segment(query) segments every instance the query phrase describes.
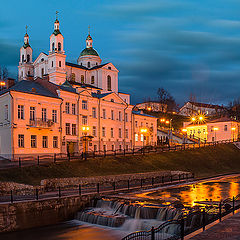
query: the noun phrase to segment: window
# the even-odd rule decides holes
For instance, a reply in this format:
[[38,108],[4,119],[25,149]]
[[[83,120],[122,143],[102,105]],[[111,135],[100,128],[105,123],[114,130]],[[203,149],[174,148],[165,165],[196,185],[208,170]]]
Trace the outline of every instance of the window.
[[106,151],[106,145],[103,145],[103,150]]
[[111,70],[111,67],[108,67],[109,70]]
[[8,105],[5,105],[4,116],[5,116],[5,120],[8,120]]
[[106,119],[106,109],[103,109],[103,119]]
[[47,136],[43,136],[42,139],[42,147],[44,148],[48,148],[48,137]]
[[35,119],[35,107],[30,107],[30,121],[34,121]]
[[125,138],[128,138],[128,129],[125,129]]
[[75,115],[76,115],[76,104],[72,104],[72,114]]
[[122,121],[122,116],[120,110],[119,113],[119,119],[117,120]]
[[111,102],[114,102],[114,99],[111,99]]
[[52,110],[52,121],[56,123],[57,121],[57,110]]
[[138,134],[135,134],[135,140],[137,143],[138,139]]
[[122,150],[122,146],[120,144],[119,146],[119,150],[121,151]]
[[96,118],[96,108],[94,106],[92,109],[92,117],[95,118]]
[[52,68],[54,65],[53,60],[52,62]]
[[54,41],[52,44],[52,52],[56,51],[55,50]]
[[92,134],[95,138],[97,135],[96,126],[93,126],[92,133]]
[[24,62],[24,55],[22,55],[22,62]]
[[71,81],[74,81],[75,83],[76,78],[75,73],[71,73]]
[[24,106],[22,105],[18,105],[18,119],[24,119]]
[[31,55],[27,54],[27,62],[30,62],[30,56]]
[[114,145],[112,145],[112,151],[114,151]]
[[70,123],[66,123],[65,126],[66,135],[70,135]]
[[41,71],[41,77],[45,76],[44,75],[44,68],[42,68]]
[[87,125],[88,124],[87,117],[88,116],[82,116],[82,125]]
[[31,148],[36,148],[37,146],[37,136],[35,135],[31,135]]
[[109,74],[107,77],[107,87],[108,91],[109,91],[113,90],[111,88],[111,77]]
[[97,145],[94,145],[94,151],[97,151]]
[[65,112],[68,114],[70,114],[70,103],[68,102],[66,102],[65,107]]
[[106,137],[106,134],[105,127],[102,127],[102,137]]
[[72,124],[72,135],[75,136],[76,134],[76,124]]
[[88,108],[87,101],[86,100],[82,100],[82,109],[83,109],[87,110]]
[[113,128],[111,128],[111,138],[113,138]]
[[95,82],[94,76],[91,76],[91,84],[94,84]]
[[59,67],[61,67],[61,61],[59,61]]
[[88,68],[90,68],[90,62],[88,62]]
[[144,140],[144,136],[145,135],[141,134],[141,139],[142,143]]
[[47,120],[47,115],[46,117],[47,112],[46,114],[47,110],[46,108],[42,108],[42,121],[46,122]]
[[119,138],[122,138],[122,131],[120,127],[119,130]]
[[138,127],[138,123],[139,122],[135,121],[135,127]]
[[81,75],[81,83],[84,84],[84,75]]
[[18,147],[20,148],[24,148],[24,135],[23,134],[19,134],[18,137]]
[[114,110],[111,110],[111,119],[114,120]]
[[58,148],[58,137],[57,136],[53,136],[53,148]]
[[128,122],[128,115],[129,114],[125,113],[125,122]]
[[58,46],[58,51],[61,51],[61,43],[59,41]]
[[227,125],[224,126],[224,131],[227,131],[228,127],[227,129]]

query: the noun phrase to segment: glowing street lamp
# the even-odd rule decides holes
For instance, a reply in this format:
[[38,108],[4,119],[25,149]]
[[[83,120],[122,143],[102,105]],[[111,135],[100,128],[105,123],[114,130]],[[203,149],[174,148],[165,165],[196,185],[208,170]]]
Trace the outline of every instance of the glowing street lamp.
[[147,107],[147,110],[150,111],[152,110],[151,107]]
[[82,131],[84,135],[83,138],[83,142],[85,143],[84,150],[84,155],[86,161],[87,159],[87,142],[88,144],[87,139],[87,133],[89,132],[90,128],[89,126],[82,126]]
[[235,139],[235,133],[236,129],[237,128],[233,127],[231,129],[233,133],[232,132],[233,136],[233,143]]
[[192,122],[195,122],[196,120],[195,116],[194,118],[193,116],[191,119]]
[[4,86],[5,88],[6,83],[2,81],[1,80],[0,85],[1,91],[3,88]]
[[215,133],[215,142],[216,140],[216,132],[220,129],[218,127],[214,127],[213,130]]
[[187,134],[187,129],[183,128],[182,130],[183,134],[183,138],[184,150],[185,148],[185,140],[186,142],[185,138]]
[[165,123],[168,124],[171,122],[168,120],[166,120]]

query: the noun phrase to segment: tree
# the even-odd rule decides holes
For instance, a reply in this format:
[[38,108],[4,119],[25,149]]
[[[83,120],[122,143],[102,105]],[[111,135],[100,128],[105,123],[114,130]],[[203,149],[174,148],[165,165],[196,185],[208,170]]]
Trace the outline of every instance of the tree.
[[1,67],[0,65],[0,80],[6,80],[8,76],[8,69],[5,67]]
[[168,111],[172,111],[176,109],[176,104],[175,100],[168,91],[163,88],[158,88],[157,92],[158,100],[162,105],[162,112],[164,112],[165,107],[167,104],[167,109]]

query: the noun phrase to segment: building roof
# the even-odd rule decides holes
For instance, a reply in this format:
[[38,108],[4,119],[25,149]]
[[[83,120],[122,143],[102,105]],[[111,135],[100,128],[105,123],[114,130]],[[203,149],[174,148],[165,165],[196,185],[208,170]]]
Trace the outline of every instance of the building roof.
[[112,94],[112,92],[108,92],[110,93],[105,93],[101,94],[97,93],[92,93],[92,96],[98,98],[102,98],[110,94]]
[[73,81],[69,80],[71,81],[67,81],[71,84],[74,85],[82,86],[80,87],[86,88],[87,87],[96,89],[101,90],[102,90],[102,89],[89,84],[81,83]]
[[65,66],[69,66],[78,68],[86,70],[90,70],[84,66],[72,63],[68,62],[64,63],[67,65]]
[[188,101],[185,105],[184,103],[185,106],[188,102],[189,103],[195,106],[199,107],[210,108],[215,108],[213,109],[218,108],[224,108],[222,106],[211,104],[209,104],[197,102]]
[[0,94],[2,94],[10,91],[14,91],[27,93],[36,95],[40,95],[49,97],[58,98],[57,94],[55,94],[50,91],[38,83],[33,81],[23,80],[18,82],[15,85],[10,88],[6,90],[1,92]]
[[60,84],[60,89],[71,92],[76,93],[76,89],[72,87],[73,86],[69,83],[70,82],[66,80],[61,86]]
[[147,117],[157,118],[157,117],[143,113],[141,112],[143,111],[132,111],[133,114],[138,115],[144,116]]
[[233,122],[231,121],[238,122],[237,120],[227,117],[220,117],[222,118],[215,119],[208,121],[208,123],[212,123],[223,122],[228,122],[230,121]]
[[99,56],[99,55],[95,49],[91,47],[90,48],[86,48],[83,50],[82,51],[80,54],[80,56],[84,56],[89,55]]

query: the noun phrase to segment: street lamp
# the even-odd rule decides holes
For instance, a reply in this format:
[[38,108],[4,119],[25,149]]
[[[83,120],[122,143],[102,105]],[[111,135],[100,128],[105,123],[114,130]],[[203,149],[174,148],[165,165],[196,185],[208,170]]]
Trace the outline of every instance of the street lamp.
[[215,143],[216,141],[216,133],[219,129],[220,128],[214,127],[213,129],[215,133]]
[[144,136],[145,138],[144,133],[145,135],[148,131],[148,129],[146,128],[141,128],[140,131],[143,138],[142,137],[143,145],[143,152],[144,150]]
[[235,139],[235,132],[236,128],[234,127],[231,128],[231,129],[233,133],[233,143]]
[[3,81],[1,81],[0,84],[0,91],[1,89],[2,91],[5,86],[7,84]]
[[84,135],[83,138],[83,142],[85,143],[84,150],[84,155],[86,161],[87,159],[87,133],[88,133],[90,129],[89,126],[82,126],[82,131]]
[[187,129],[182,129],[183,134],[183,138],[184,150],[185,148],[185,140],[186,142],[185,138],[187,134]]

